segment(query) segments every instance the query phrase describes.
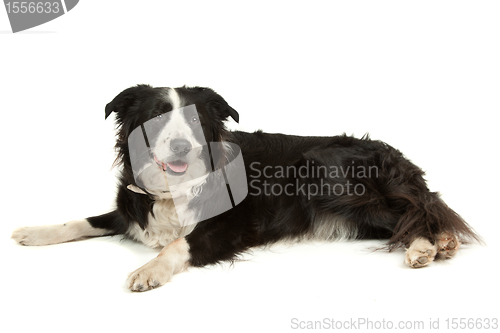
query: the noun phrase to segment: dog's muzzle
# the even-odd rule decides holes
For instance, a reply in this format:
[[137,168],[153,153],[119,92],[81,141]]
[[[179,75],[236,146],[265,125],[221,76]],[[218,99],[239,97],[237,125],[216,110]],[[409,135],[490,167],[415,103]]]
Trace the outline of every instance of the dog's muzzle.
[[166,163],[161,161],[153,154],[155,162],[162,170],[170,173],[174,175],[184,175],[188,167],[188,163],[180,159],[171,161],[172,162],[166,162]]

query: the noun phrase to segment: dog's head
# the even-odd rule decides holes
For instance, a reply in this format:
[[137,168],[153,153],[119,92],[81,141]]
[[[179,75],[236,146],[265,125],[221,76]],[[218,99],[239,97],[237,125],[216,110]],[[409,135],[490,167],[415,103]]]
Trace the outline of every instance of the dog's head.
[[207,143],[224,141],[228,134],[222,122],[230,117],[239,122],[239,115],[222,97],[209,88],[194,87],[168,88],[154,88],[148,85],[139,85],[125,90],[115,97],[105,108],[106,118],[115,111],[118,134],[116,147],[118,152],[117,162],[122,163],[124,167],[123,180],[138,187],[146,192],[161,196],[160,193],[171,193],[171,188],[182,184],[191,187],[202,181],[212,169]]

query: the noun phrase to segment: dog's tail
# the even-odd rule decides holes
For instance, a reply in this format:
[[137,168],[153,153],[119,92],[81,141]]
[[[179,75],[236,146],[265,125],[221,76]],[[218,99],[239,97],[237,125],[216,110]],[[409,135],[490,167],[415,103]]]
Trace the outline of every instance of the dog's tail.
[[419,237],[427,238],[435,243],[437,235],[444,233],[450,233],[455,235],[463,243],[474,241],[484,245],[483,239],[454,211],[446,205],[436,192],[428,192],[417,200],[411,200],[407,210],[400,218],[395,226],[393,235],[387,244],[390,251],[403,246],[407,248],[413,240]]

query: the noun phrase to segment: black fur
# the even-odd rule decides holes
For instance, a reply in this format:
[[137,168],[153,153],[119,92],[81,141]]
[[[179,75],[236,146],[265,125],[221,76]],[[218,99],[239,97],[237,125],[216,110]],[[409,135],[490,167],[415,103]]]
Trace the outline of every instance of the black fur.
[[[233,260],[241,253],[255,246],[270,244],[282,239],[295,239],[314,237],[314,231],[320,229],[329,230],[332,238],[338,235],[340,228],[353,231],[354,237],[360,239],[388,239],[387,247],[391,249],[409,245],[412,240],[418,237],[426,237],[433,243],[437,234],[445,231],[455,234],[463,240],[480,239],[462,218],[447,206],[436,193],[430,192],[423,177],[424,172],[404,157],[402,153],[383,142],[371,140],[367,136],[360,139],[344,135],[331,137],[302,137],[279,134],[228,132],[222,122],[230,116],[238,120],[238,113],[210,88],[177,88],[186,105],[195,104],[199,113],[207,142],[224,141],[235,143],[241,148],[249,185],[249,194],[238,206],[222,214],[199,223],[186,238],[190,249],[191,265],[198,266]],[[131,223],[138,223],[143,229],[147,224],[147,217],[155,198],[129,191],[126,186],[134,183],[127,144],[128,134],[142,123],[173,108],[161,98],[162,89],[140,85],[125,90],[106,106],[106,118],[115,110],[118,129],[116,148],[118,153],[117,164],[123,166],[118,191],[116,211],[97,217],[88,218],[93,227],[110,229],[119,234],[126,233]],[[365,192],[352,195],[327,192],[306,196],[300,190],[294,195],[265,195],[263,181],[276,188],[304,188],[345,189],[363,188]],[[297,170],[309,170],[309,177],[297,177],[293,175],[268,178],[263,173],[288,167]],[[332,178],[328,173],[331,167],[343,170],[350,168],[358,170],[372,168],[378,172],[368,177],[362,177],[348,172]],[[339,228],[330,228],[331,223],[339,223]],[[220,168],[222,161],[213,161]],[[206,202],[204,207],[208,210],[210,205]],[[194,200],[205,200],[201,197]]]

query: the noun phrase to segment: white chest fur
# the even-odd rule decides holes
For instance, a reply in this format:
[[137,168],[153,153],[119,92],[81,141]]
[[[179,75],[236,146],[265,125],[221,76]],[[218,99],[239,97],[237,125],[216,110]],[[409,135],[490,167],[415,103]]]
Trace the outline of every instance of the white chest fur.
[[143,243],[151,248],[164,247],[177,239],[185,236],[191,232],[194,228],[196,224],[182,225],[179,219],[173,199],[165,199],[154,202],[153,211],[154,217],[150,212],[148,216],[148,225],[143,231],[137,223],[130,227],[128,234],[134,239]]

